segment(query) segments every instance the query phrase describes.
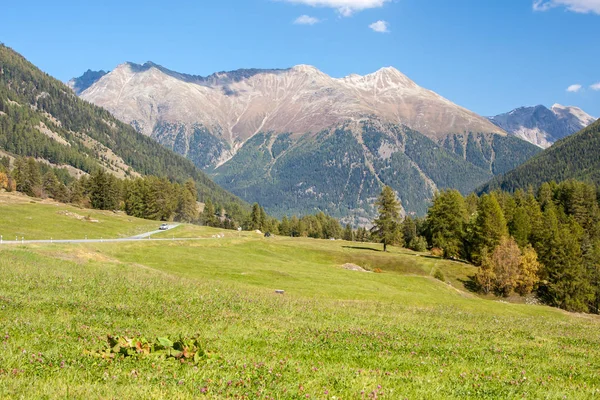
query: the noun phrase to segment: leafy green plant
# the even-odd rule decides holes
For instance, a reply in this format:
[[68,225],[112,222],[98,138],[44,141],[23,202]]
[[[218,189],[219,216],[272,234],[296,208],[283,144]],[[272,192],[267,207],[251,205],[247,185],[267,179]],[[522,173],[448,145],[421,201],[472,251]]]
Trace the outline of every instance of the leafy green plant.
[[107,359],[113,359],[119,356],[124,357],[136,357],[152,355],[167,358],[173,358],[179,360],[192,362],[196,364],[204,358],[209,356],[202,348],[200,343],[198,337],[187,338],[181,336],[177,339],[173,341],[166,337],[160,337],[152,342],[143,337],[133,338],[107,335],[107,340],[104,347],[97,351],[92,351],[87,353]]

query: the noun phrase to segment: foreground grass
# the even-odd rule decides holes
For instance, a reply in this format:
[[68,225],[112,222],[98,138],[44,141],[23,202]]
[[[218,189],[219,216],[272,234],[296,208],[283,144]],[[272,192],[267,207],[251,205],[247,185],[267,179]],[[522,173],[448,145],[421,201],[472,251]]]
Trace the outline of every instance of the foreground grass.
[[117,213],[106,211],[83,209],[51,201],[45,201],[34,199],[18,193],[0,193],[0,233],[4,240],[15,240],[15,238],[29,240],[72,239],[82,239],[86,237],[90,239],[127,237],[157,229],[160,223],[127,216],[123,213]]
[[[510,304],[476,298],[428,276],[433,266],[460,280],[470,267],[427,258],[399,250],[386,254],[337,242],[245,236],[176,243],[136,243],[63,246],[36,246],[0,249],[0,327],[3,341],[0,347],[0,398],[196,398],[403,398],[590,398],[600,395],[600,325],[595,317],[570,314],[545,307]],[[85,354],[101,347],[107,334],[145,337],[199,335],[205,350],[211,354],[196,365],[148,357],[106,360]],[[384,274],[369,274],[340,269],[343,262],[382,267]],[[274,294],[273,289],[286,289],[284,296]]]

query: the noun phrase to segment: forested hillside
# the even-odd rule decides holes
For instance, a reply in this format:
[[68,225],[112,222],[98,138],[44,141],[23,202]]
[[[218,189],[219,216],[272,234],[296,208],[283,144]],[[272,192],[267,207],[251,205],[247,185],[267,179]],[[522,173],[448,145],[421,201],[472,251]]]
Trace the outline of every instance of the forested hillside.
[[249,211],[248,205],[218,186],[189,161],[135,131],[132,127],[117,120],[108,111],[79,99],[66,85],[44,73],[10,48],[0,44],[0,149],[12,156],[29,156],[46,160],[53,164],[71,166],[87,174],[101,167],[118,176],[153,175],[181,183],[190,178],[195,181],[200,201],[211,200],[238,212]]
[[543,182],[554,181],[560,182],[569,179],[577,179],[600,184],[600,120],[575,134],[557,142],[551,147],[510,172],[497,177],[480,189],[481,193],[499,188],[503,190],[513,191],[519,188],[526,188],[530,185],[538,188]]
[[383,185],[389,185],[396,191],[407,213],[423,215],[426,211],[430,200],[438,189],[455,188],[466,194],[493,177],[489,169],[481,168],[448,151],[425,136],[408,128],[375,120],[368,120],[357,123],[348,123],[313,135],[307,134],[298,138],[288,134],[273,135],[260,133],[251,138],[230,161],[211,172],[216,182],[242,198],[252,198],[276,216],[312,213],[322,211],[356,225],[370,224],[375,211],[373,204]]

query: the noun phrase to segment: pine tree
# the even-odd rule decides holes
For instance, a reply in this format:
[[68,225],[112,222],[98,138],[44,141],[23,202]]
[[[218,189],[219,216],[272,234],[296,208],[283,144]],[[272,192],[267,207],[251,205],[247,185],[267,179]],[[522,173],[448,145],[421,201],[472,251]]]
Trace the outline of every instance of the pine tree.
[[474,223],[473,234],[473,250],[470,258],[478,265],[481,261],[481,254],[484,248],[487,248],[489,252],[492,252],[504,237],[508,236],[508,228],[501,208],[495,196],[486,194],[481,197],[478,208],[477,216]]
[[54,199],[57,199],[60,189],[60,183],[54,172],[50,170],[43,176],[43,190],[46,195]]
[[292,235],[292,231],[289,219],[285,216],[284,216],[281,221],[279,225],[279,233],[284,236],[290,236]]
[[514,238],[520,247],[523,248],[529,243],[531,232],[531,224],[529,216],[527,209],[523,206],[517,206],[513,216],[512,220],[509,224],[509,232]]
[[91,206],[96,209],[105,210],[116,210],[119,204],[120,194],[119,184],[114,176],[107,173],[102,169],[99,169],[91,175],[89,182],[90,198]]
[[463,251],[464,247],[465,225],[468,220],[466,206],[463,196],[456,190],[448,190],[437,193],[434,197],[433,203],[428,212],[427,218],[428,232],[430,236],[430,240],[434,247],[443,248],[445,258],[454,258],[459,257]]
[[383,243],[383,252],[387,251],[387,246],[401,243],[402,239],[402,234],[399,221],[401,204],[397,199],[395,194],[391,187],[385,185],[376,203],[377,207],[378,207],[379,217],[373,221],[374,226],[372,230],[373,235],[377,238],[380,243]]
[[214,226],[217,224],[217,220],[215,216],[215,209],[211,200],[207,199],[205,203],[204,209],[202,213],[202,219],[203,223],[207,226]]
[[176,218],[177,220],[190,223],[195,221],[198,219],[197,192],[195,184],[193,180],[188,180],[183,187],[179,189],[178,204],[176,214]]
[[254,203],[252,209],[250,217],[250,224],[249,229],[253,231],[262,229],[261,212],[261,208],[259,204],[258,203]]
[[354,236],[352,228],[350,224],[346,224],[344,231],[342,236],[343,240],[349,241],[353,241],[354,240]]
[[404,241],[404,246],[409,248],[410,244],[416,239],[417,235],[417,228],[414,219],[407,215],[402,223],[402,230]]

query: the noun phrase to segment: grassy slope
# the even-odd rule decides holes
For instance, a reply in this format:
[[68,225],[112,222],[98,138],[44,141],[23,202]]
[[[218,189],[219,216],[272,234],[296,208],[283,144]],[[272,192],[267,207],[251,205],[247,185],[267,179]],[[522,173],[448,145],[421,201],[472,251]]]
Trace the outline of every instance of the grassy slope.
[[[379,398],[589,398],[599,394],[600,326],[597,317],[569,314],[545,307],[511,304],[481,299],[428,277],[435,263],[455,282],[473,271],[470,266],[422,257],[396,248],[391,254],[352,247],[370,247],[338,241],[280,238],[266,239],[251,233],[228,233],[224,239],[211,239],[219,230],[183,226],[170,234],[210,237],[204,241],[45,246],[40,245],[0,248],[0,334],[0,397],[95,398],[186,398],[204,395],[208,398],[297,398],[360,398],[376,391]],[[149,337],[199,334],[206,350],[214,354],[196,367],[158,359],[123,359],[112,362],[85,355],[84,351],[100,348],[106,333]],[[351,272],[339,268],[344,261],[383,268],[383,274]],[[274,295],[273,289],[286,289],[285,296]]]
[[[130,217],[122,213],[114,213],[109,211],[89,210],[49,201],[36,200],[20,194],[0,193],[0,233],[4,240],[14,240],[16,235],[20,240],[22,236],[27,240],[69,239],[98,238],[110,238],[127,237],[157,229],[160,222],[151,221]],[[88,217],[99,222],[91,222],[77,217]]]

